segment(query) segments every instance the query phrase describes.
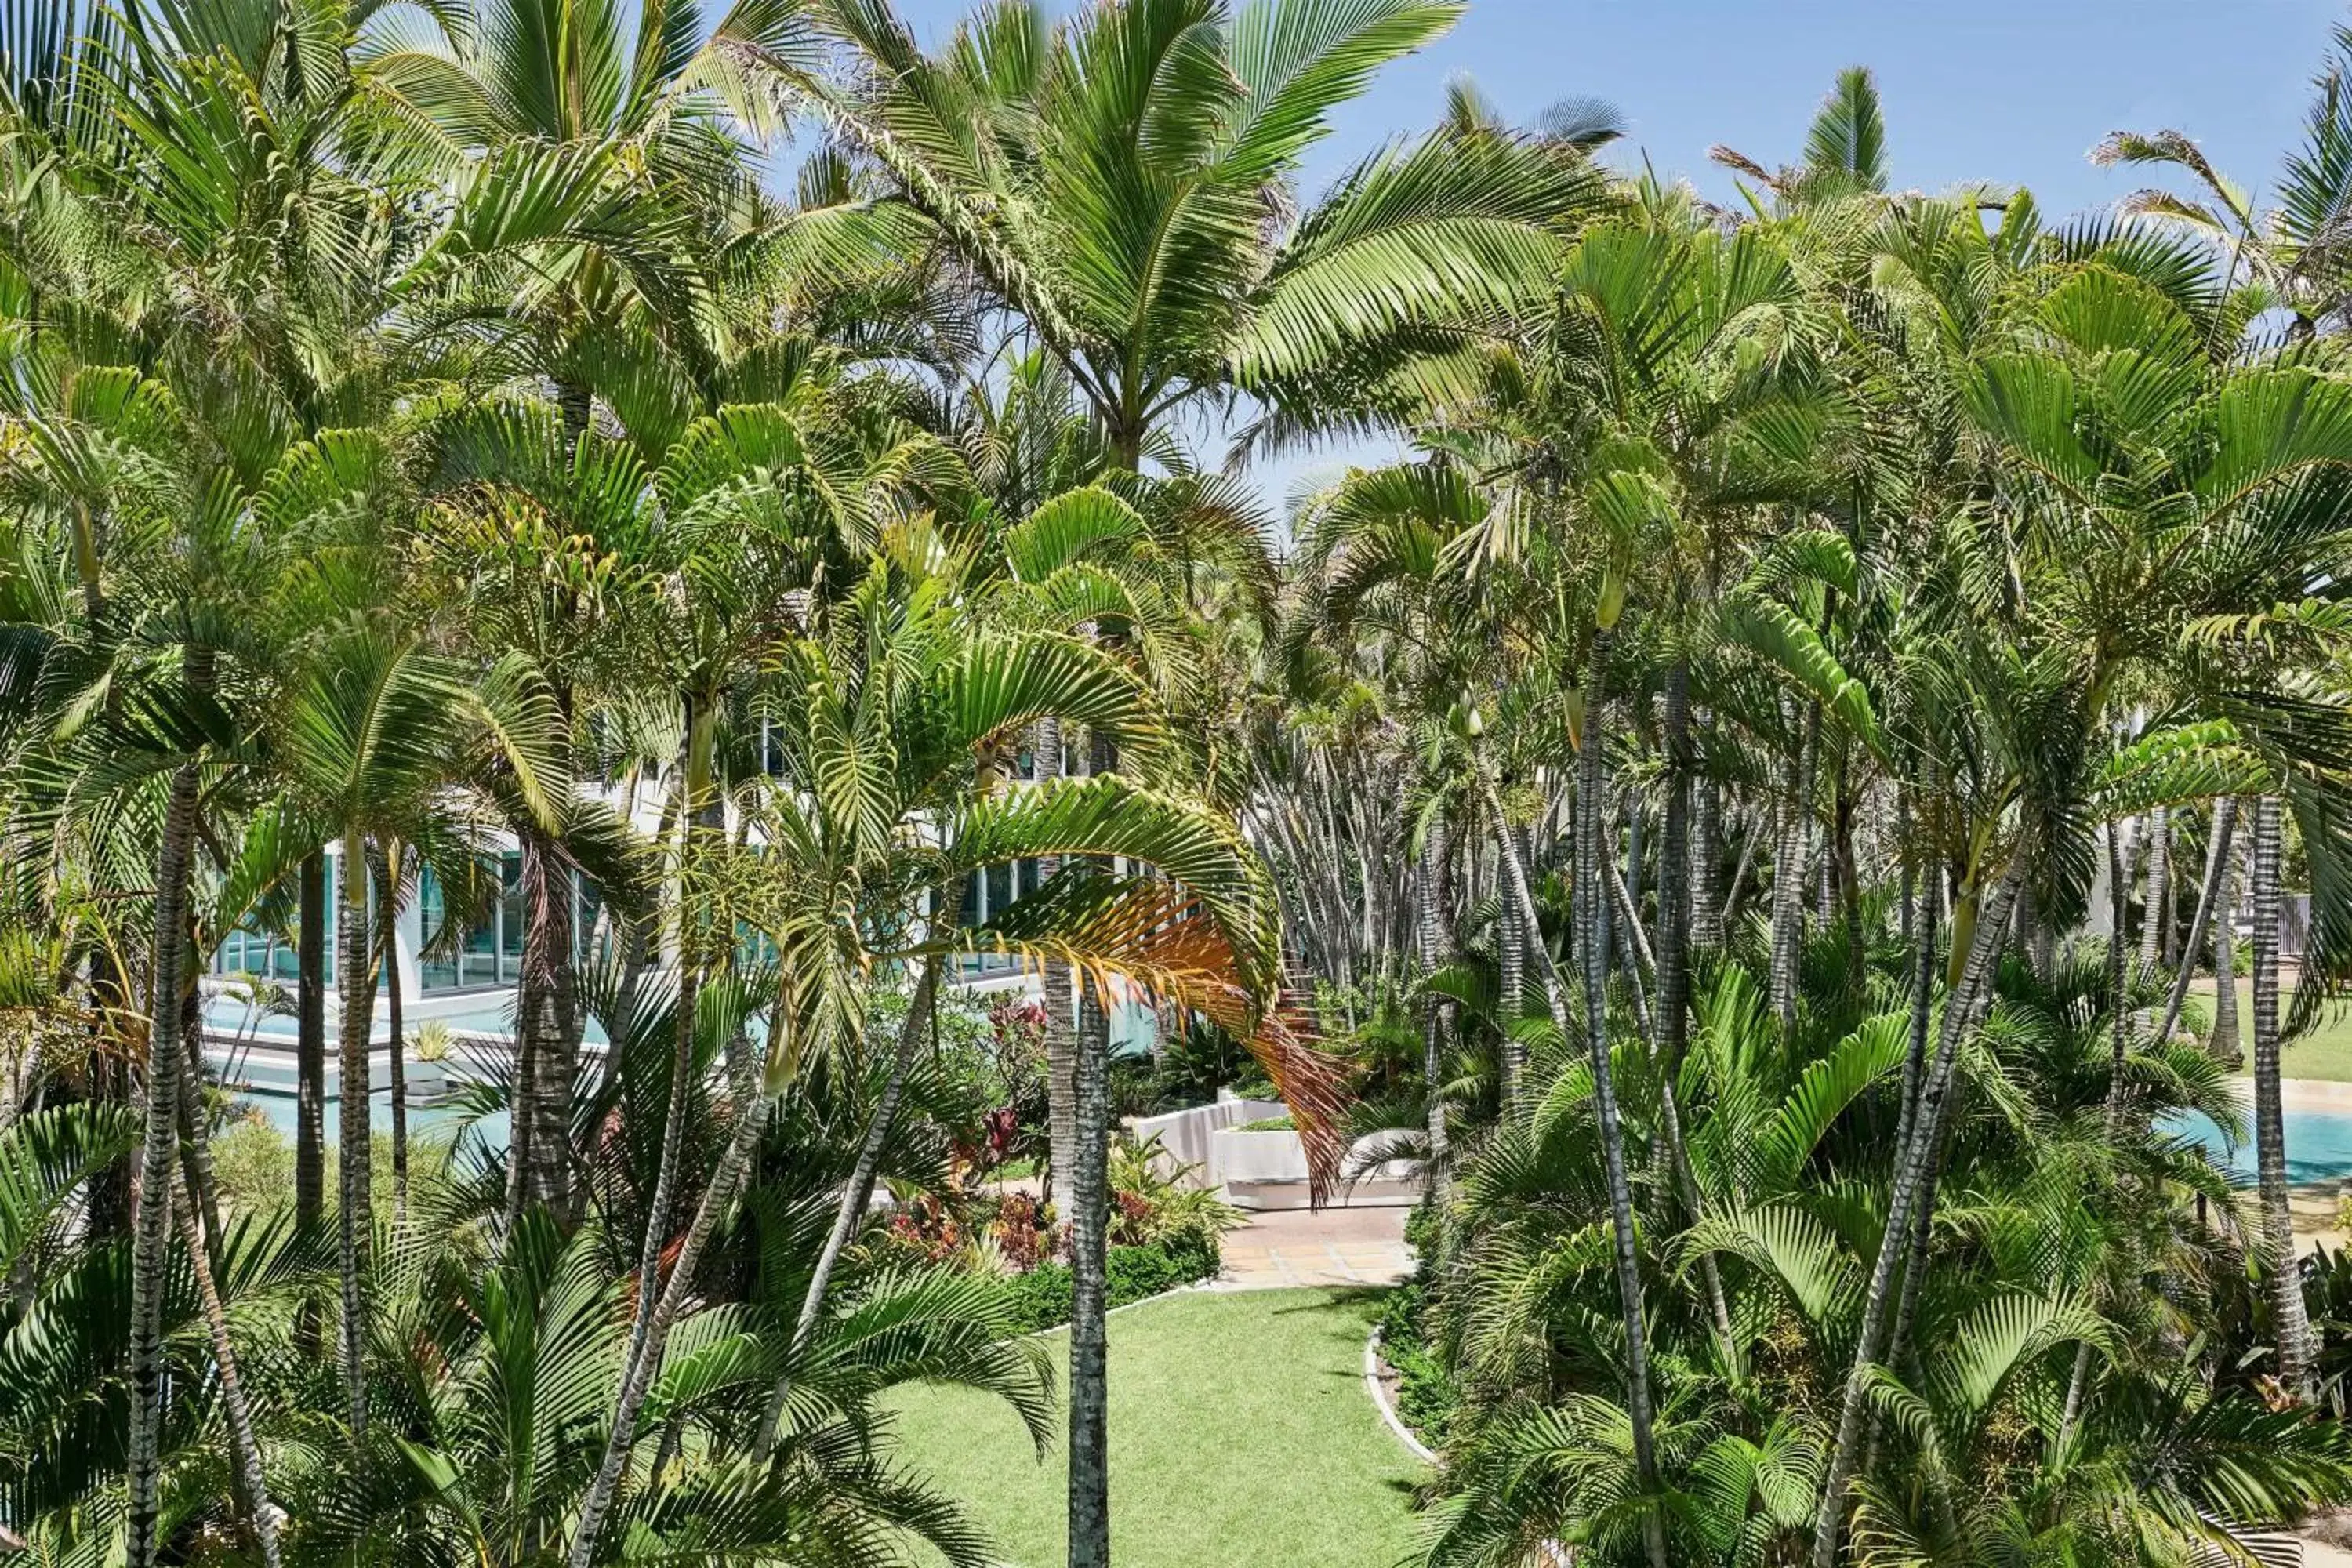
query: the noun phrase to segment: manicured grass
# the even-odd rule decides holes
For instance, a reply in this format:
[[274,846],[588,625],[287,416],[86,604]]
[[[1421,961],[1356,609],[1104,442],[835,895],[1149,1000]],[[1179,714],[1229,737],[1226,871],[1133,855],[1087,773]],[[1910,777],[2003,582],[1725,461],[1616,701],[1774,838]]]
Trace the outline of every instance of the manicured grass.
[[[1109,1362],[1113,1560],[1128,1568],[1389,1568],[1412,1549],[1412,1489],[1429,1476],[1382,1424],[1361,1381],[1361,1353],[1379,1300],[1375,1292],[1307,1289],[1223,1294],[1182,1292],[1111,1316]],[[961,1391],[923,1387],[901,1394],[898,1455],[978,1515],[1014,1568],[1055,1568],[1066,1560],[1066,1452],[1058,1447],[1042,1465],[1009,1408]],[[1066,1389],[1067,1335],[1049,1340]]]
[[[2352,1008],[2333,1006],[2324,1011],[2320,1019],[2305,1036],[2287,1047],[2283,1057],[2283,1077],[2352,1082]],[[2252,981],[2239,979],[2239,1034],[2241,1051],[2252,1051]],[[2210,979],[2192,983],[2191,1002],[2200,1014],[2202,1027],[2210,1027],[2213,992]],[[2280,1004],[2282,1022],[2292,1006],[2292,987],[2283,985]]]

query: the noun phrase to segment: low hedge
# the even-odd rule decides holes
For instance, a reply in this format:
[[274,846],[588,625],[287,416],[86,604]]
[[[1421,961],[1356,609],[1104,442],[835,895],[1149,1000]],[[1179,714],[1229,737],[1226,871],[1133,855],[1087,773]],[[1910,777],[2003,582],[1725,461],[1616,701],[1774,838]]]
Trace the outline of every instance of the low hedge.
[[[1213,1238],[1187,1236],[1151,1245],[1110,1247],[1107,1258],[1107,1308],[1118,1308],[1213,1276],[1220,1270],[1221,1258]],[[1073,1302],[1073,1279],[1068,1265],[1048,1262],[1007,1281],[1023,1331],[1034,1332],[1068,1322]]]
[[1451,1378],[1427,1347],[1422,1321],[1427,1300],[1424,1286],[1415,1281],[1394,1288],[1384,1300],[1380,1322],[1381,1359],[1397,1373],[1396,1406],[1399,1417],[1426,1446],[1433,1449],[1444,1447],[1459,1398]]

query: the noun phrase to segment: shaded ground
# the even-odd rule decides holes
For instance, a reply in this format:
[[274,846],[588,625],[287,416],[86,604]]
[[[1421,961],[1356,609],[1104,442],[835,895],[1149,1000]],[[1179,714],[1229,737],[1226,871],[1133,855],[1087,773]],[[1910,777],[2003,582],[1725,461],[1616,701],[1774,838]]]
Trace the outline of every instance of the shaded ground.
[[[1362,1353],[1378,1299],[1373,1290],[1265,1289],[1176,1293],[1113,1315],[1109,1321],[1113,1556],[1122,1568],[1384,1568],[1406,1555],[1413,1542],[1411,1491],[1429,1474],[1383,1426],[1361,1380]],[[1040,1464],[1013,1415],[1001,1403],[958,1391],[919,1387],[900,1394],[899,1456],[971,1509],[992,1531],[1013,1568],[1055,1568],[1066,1559],[1066,1468],[1059,1447]],[[1066,1334],[1051,1335],[1058,1375],[1066,1376]]]

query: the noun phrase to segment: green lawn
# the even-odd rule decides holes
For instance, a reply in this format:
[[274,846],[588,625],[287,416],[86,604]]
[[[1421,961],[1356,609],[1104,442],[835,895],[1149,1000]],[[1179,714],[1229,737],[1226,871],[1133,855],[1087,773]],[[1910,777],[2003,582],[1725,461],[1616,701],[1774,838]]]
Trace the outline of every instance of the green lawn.
[[[1110,1425],[1114,1560],[1126,1568],[1390,1568],[1413,1544],[1411,1490],[1428,1475],[1381,1422],[1361,1381],[1361,1355],[1377,1300],[1375,1293],[1305,1289],[1228,1294],[1184,1293],[1150,1301],[1110,1317]],[[900,1395],[900,1456],[978,1514],[1016,1568],[1057,1568],[1066,1556],[1065,1461],[1059,1449],[1041,1465],[1013,1415],[999,1403],[957,1390],[920,1387]],[[1066,1376],[1066,1333],[1052,1335],[1059,1377]]]
[[[2283,1058],[2283,1077],[2352,1082],[2352,1008],[2330,1007],[2308,1034],[2287,1047]],[[2242,1052],[2252,1050],[2252,981],[2242,978],[2239,982],[2239,1037]],[[2210,980],[2193,982],[2190,999],[2209,1027],[2213,994]],[[2284,987],[2280,1004],[2283,1022],[2292,1004],[2291,988]]]

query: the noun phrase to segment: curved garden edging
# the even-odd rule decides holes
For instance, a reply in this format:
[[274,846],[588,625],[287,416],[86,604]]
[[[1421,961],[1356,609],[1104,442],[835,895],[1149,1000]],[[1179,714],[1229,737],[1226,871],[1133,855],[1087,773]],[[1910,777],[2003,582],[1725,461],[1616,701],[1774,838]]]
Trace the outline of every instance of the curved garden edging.
[[1405,1447],[1423,1462],[1434,1466],[1440,1462],[1437,1455],[1419,1440],[1400,1417],[1380,1376],[1381,1331],[1376,1323],[1367,1340],[1363,1360],[1363,1377],[1369,1394],[1384,1423]]

